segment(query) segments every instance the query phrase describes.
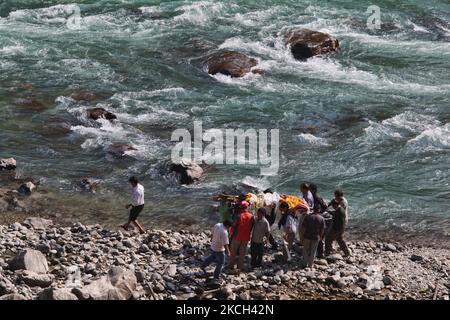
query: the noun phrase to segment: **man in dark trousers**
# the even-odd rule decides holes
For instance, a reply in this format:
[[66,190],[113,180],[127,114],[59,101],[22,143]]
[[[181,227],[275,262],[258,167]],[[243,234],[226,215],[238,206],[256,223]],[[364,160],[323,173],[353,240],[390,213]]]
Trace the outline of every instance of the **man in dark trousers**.
[[[324,199],[321,196],[318,191],[318,187],[314,184],[310,184],[310,190],[313,196],[314,200],[314,210],[318,209],[325,220],[325,237],[331,229],[332,225],[332,216],[327,212],[328,208],[328,206]],[[325,244],[324,240],[320,240],[318,245],[317,252],[317,257],[319,258],[323,258],[324,256],[325,248]]]
[[316,207],[313,213],[305,217],[302,226],[300,233],[300,237],[303,244],[303,260],[302,262],[303,266],[312,267],[314,262],[319,241],[323,239],[324,235],[325,227],[325,221],[320,213],[320,209]]
[[263,208],[259,208],[257,212],[257,217],[254,223],[251,241],[251,268],[261,267],[262,265],[264,250],[264,238],[268,238],[270,234],[270,227],[269,223],[265,217],[266,215],[266,210]]
[[130,210],[128,222],[120,227],[122,227],[127,231],[131,223],[132,224],[135,225],[139,230],[142,235],[145,231],[137,220],[138,216],[142,211],[144,207],[144,187],[141,185],[136,177],[132,177],[128,180],[132,187],[132,202],[125,207]]
[[331,254],[333,241],[337,241],[341,249],[347,257],[352,254],[351,253],[347,246],[345,241],[343,238],[347,221],[347,216],[346,211],[341,202],[335,199],[331,203],[332,208],[333,206],[334,211],[330,211],[333,217],[333,221],[331,231],[327,235],[325,241],[325,255]]

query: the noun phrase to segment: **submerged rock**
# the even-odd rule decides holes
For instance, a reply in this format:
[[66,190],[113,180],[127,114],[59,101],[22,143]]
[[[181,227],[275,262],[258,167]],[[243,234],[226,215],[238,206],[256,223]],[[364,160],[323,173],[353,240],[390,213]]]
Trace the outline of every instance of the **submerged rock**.
[[[214,75],[218,73],[233,77],[243,77],[246,73],[252,72],[252,68],[258,64],[257,60],[246,55],[242,53],[235,51],[224,50],[213,54],[206,62],[206,65],[208,69],[208,73]],[[261,70],[255,70],[256,73],[261,73]]]
[[0,171],[5,170],[15,170],[17,165],[17,163],[15,159],[13,158],[3,158],[5,159],[0,159]]
[[132,151],[136,151],[137,149],[127,144],[113,144],[108,147],[107,152],[114,155],[118,156],[122,156],[126,155],[127,152]]
[[30,109],[38,111],[43,110],[46,108],[45,104],[33,97],[29,97],[25,98],[18,98],[14,100],[14,104],[21,107],[25,107]]
[[177,175],[179,183],[183,185],[190,184],[200,180],[200,179],[203,174],[203,170],[198,164],[191,160],[187,159],[183,159],[178,163],[171,163],[169,167],[169,172],[175,172]]
[[90,119],[97,120],[103,118],[101,119],[113,120],[117,119],[117,116],[114,114],[104,109],[104,108],[99,107],[97,108],[87,109],[87,114]]
[[82,101],[92,101],[96,99],[96,95],[94,93],[86,91],[79,91],[71,94],[70,97],[75,100]]
[[285,43],[290,46],[290,49],[295,59],[300,60],[305,60],[311,57],[324,54],[330,53],[336,51],[339,46],[339,43],[337,39],[328,34],[307,29],[295,29],[291,30],[287,33]]

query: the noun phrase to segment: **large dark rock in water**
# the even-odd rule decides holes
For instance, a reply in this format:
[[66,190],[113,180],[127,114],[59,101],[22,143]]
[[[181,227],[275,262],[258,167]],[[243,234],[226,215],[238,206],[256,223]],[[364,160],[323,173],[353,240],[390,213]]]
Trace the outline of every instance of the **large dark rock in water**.
[[208,69],[208,73],[214,75],[219,73],[233,77],[241,77],[250,72],[261,73],[261,70],[251,70],[258,64],[257,60],[237,51],[222,50],[216,53],[209,57],[206,63]]
[[101,118],[109,120],[113,120],[117,119],[117,116],[112,113],[108,111],[103,108],[93,108],[91,109],[87,109],[87,114],[90,119],[97,120]]
[[295,59],[301,60],[305,60],[313,56],[325,54],[336,51],[339,46],[339,43],[337,39],[328,34],[307,29],[295,29],[289,31],[286,36],[286,45],[289,45],[292,53]]
[[169,171],[177,173],[179,184],[191,184],[197,181],[199,181],[203,173],[203,169],[199,165],[193,161],[187,159],[183,159],[178,163],[171,163],[169,167]]

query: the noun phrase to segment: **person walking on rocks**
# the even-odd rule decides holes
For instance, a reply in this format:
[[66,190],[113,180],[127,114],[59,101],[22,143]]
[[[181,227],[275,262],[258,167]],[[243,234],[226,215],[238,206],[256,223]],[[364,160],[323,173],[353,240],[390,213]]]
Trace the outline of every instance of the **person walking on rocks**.
[[138,228],[141,234],[145,233],[145,231],[141,225],[137,220],[138,216],[142,211],[144,207],[144,188],[139,182],[137,178],[133,176],[129,180],[130,185],[131,183],[132,189],[132,203],[126,205],[126,209],[129,209],[129,218],[127,223],[121,226],[123,229],[128,230],[130,225],[132,224]]
[[216,262],[216,266],[214,272],[214,279],[219,280],[225,260],[225,255],[230,257],[229,242],[229,237],[228,230],[232,225],[231,221],[226,220],[222,223],[217,223],[214,227],[212,232],[211,245],[211,253],[204,261],[200,267],[206,272],[205,268],[213,262]]
[[231,246],[231,253],[229,265],[229,269],[234,269],[237,259],[237,264],[239,271],[243,271],[244,267],[244,261],[247,251],[248,242],[250,241],[251,232],[254,224],[254,218],[248,210],[249,204],[247,201],[242,201],[240,205],[241,213],[239,217],[233,226],[233,230]]
[[334,199],[345,211],[345,223],[349,222],[348,221],[348,217],[349,205],[347,200],[344,196],[344,192],[341,190],[339,189],[334,192]]
[[325,220],[320,213],[320,208],[316,207],[313,213],[305,217],[302,226],[300,233],[300,238],[303,244],[303,251],[302,249],[303,260],[302,262],[303,266],[312,267],[314,262],[319,242],[323,239],[325,230]]
[[266,218],[266,211],[263,207],[257,210],[257,218],[254,224],[251,241],[251,268],[261,267],[263,259],[264,251],[264,238],[269,238],[270,234],[270,226],[268,221]]
[[352,255],[346,244],[345,240],[343,238],[347,222],[347,216],[346,211],[342,205],[342,201],[340,202],[335,199],[330,204],[334,210],[330,212],[332,214],[333,218],[332,226],[330,231],[327,235],[325,239],[325,255],[331,254],[333,242],[337,241],[341,249],[346,256]]

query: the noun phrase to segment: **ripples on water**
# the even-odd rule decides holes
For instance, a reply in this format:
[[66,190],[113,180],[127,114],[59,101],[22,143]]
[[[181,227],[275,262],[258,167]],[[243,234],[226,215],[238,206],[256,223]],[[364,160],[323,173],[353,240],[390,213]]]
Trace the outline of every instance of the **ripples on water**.
[[[224,187],[252,176],[260,185],[270,185],[281,192],[295,193],[301,181],[315,181],[328,199],[336,187],[344,187],[352,206],[351,217],[370,219],[417,230],[449,231],[450,188],[449,184],[450,116],[448,101],[450,90],[450,8],[447,1],[381,1],[383,29],[371,31],[366,26],[368,1],[229,1],[177,1],[158,4],[153,1],[80,1],[82,21],[80,30],[67,30],[65,17],[75,8],[71,1],[48,1],[44,8],[40,1],[3,1],[0,5],[0,129],[0,156],[13,155],[22,163],[21,174],[39,176],[51,188],[62,191],[67,203],[86,203],[86,197],[75,192],[75,182],[86,175],[104,179],[103,189],[98,196],[89,198],[90,205],[74,213],[89,220],[101,219],[115,222],[123,217],[122,206],[128,196],[126,178],[133,173],[142,176],[147,190],[147,218],[176,213],[180,218],[196,221],[207,220],[211,195]],[[204,128],[281,128],[281,166],[278,177],[257,177],[259,169],[246,166],[221,166],[209,173],[202,184],[184,188],[176,187],[158,174],[158,164],[170,156],[170,134],[176,127],[192,128],[193,121],[202,119]],[[312,59],[305,63],[294,60],[282,43],[282,31],[294,25],[331,33],[341,41],[341,51],[334,56]],[[206,54],[217,48],[240,50],[258,59],[266,75],[249,75],[241,79],[232,79],[223,75],[209,76],[204,72],[201,61]],[[120,121],[114,125],[106,121],[91,122],[86,119],[85,110],[95,105],[103,107],[117,114]],[[105,154],[106,146],[118,142],[129,142],[139,150],[126,159],[116,159]],[[69,134],[49,133],[45,126],[53,121],[66,121],[72,125]],[[97,99],[92,102],[77,102],[69,96],[77,90],[95,91]],[[14,105],[16,99],[31,96],[44,105],[35,109]]]

